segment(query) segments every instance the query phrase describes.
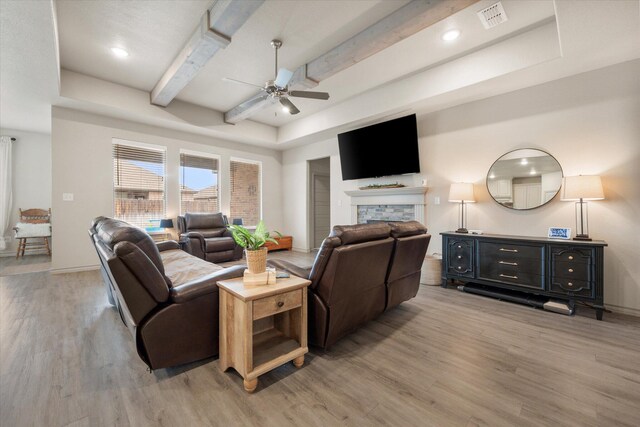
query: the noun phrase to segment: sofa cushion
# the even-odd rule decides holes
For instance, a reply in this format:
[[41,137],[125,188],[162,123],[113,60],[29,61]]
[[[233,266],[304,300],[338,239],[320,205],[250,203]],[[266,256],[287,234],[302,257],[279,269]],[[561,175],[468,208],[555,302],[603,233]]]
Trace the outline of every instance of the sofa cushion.
[[335,226],[332,231],[331,235],[339,238],[343,245],[353,244],[363,242],[383,239],[389,237],[391,228],[387,223],[376,223],[372,224],[365,224],[347,225]]
[[[100,240],[101,240],[113,251],[117,243],[128,241],[136,245],[153,263],[161,274],[165,276],[165,271],[159,251],[156,244],[146,231],[119,220],[106,218],[98,222],[94,227]],[[168,285],[170,285],[167,278],[165,277]]]
[[214,238],[205,238],[205,251],[209,253],[212,252],[217,252],[229,250],[233,250],[235,247],[235,243],[232,237],[216,237]]
[[424,234],[427,232],[427,228],[424,225],[417,221],[408,221],[406,222],[390,222],[389,225],[391,228],[391,236],[395,238],[406,237],[415,235]]
[[226,227],[226,223],[223,214],[221,213],[210,214],[206,213],[185,213],[185,219],[186,227],[188,231],[192,231],[195,229],[201,229],[224,228]]
[[181,250],[167,250],[160,253],[165,266],[166,275],[171,279],[172,287],[180,285],[218,271],[224,268],[193,256]]
[[114,252],[123,262],[150,294],[154,300],[160,303],[167,301],[169,294],[169,290],[164,277],[150,261],[147,255],[134,243],[127,241],[123,241],[115,244]]

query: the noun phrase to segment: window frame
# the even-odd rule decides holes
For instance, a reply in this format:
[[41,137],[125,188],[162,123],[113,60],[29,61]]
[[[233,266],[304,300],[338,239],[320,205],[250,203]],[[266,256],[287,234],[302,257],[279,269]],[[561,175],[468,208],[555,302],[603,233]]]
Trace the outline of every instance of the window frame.
[[[249,159],[238,157],[231,156],[229,159],[229,213],[228,217],[232,220],[231,211],[232,191],[233,187],[231,182],[232,176],[231,167],[231,163],[235,162],[259,165],[258,166],[258,174],[259,199],[259,220],[263,219],[263,170],[262,161]],[[258,225],[256,224],[244,224],[245,227],[249,226],[249,227]]]
[[178,183],[179,205],[178,210],[182,216],[186,213],[182,211],[182,202],[181,179],[182,175],[181,173],[180,156],[183,154],[196,157],[215,159],[218,165],[217,175],[218,197],[218,207],[220,212],[222,212],[222,191],[223,187],[222,182],[222,160],[219,154],[203,152],[186,149],[179,149],[178,166]]
[[167,147],[165,146],[137,141],[134,141],[117,138],[112,138],[111,149],[112,155],[111,160],[112,164],[111,171],[112,201],[111,205],[112,209],[112,217],[116,219],[121,219],[116,217],[115,208],[116,199],[115,195],[116,191],[115,174],[115,166],[114,145],[120,145],[140,149],[162,152],[164,157],[162,173],[163,191],[163,214],[161,220],[167,217],[167,168],[168,158]]

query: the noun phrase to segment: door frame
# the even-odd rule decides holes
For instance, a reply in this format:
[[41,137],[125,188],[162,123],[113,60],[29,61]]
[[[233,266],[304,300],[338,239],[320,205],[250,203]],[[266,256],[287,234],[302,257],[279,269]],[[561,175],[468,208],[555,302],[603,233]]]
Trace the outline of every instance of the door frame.
[[[309,221],[308,246],[309,251],[315,249],[315,206],[316,208],[315,199],[315,178],[318,176],[328,177],[330,181],[330,174],[317,172],[310,172],[310,179],[309,216]],[[331,194],[331,190],[329,188],[329,194]]]

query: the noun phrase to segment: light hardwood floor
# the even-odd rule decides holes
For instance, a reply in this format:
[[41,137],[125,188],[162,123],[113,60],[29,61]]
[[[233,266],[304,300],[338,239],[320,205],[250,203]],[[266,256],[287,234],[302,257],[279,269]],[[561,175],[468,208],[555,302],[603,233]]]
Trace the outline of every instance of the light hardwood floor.
[[[252,396],[244,391],[241,377],[232,371],[220,373],[216,359],[150,373],[138,358],[132,340],[115,310],[108,305],[98,271],[67,274],[34,273],[0,278],[0,425],[5,426],[100,426],[105,425],[134,426],[257,425],[263,426],[310,425],[385,425],[490,426],[567,425],[583,426],[640,425],[640,319],[607,313],[603,322],[597,322],[589,309],[582,309],[583,314],[570,317],[436,287],[422,287],[416,298],[387,313],[336,344],[327,353],[312,349],[300,370],[288,364],[260,377],[260,385]],[[277,255],[309,261],[303,254]]]

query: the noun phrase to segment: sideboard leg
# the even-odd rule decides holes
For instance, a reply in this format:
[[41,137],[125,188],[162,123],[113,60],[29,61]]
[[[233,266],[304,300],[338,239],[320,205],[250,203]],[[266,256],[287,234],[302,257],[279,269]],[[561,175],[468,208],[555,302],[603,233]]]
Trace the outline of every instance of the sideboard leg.
[[603,317],[604,307],[600,306],[594,306],[594,307],[596,310],[596,316],[597,320],[602,321]]
[[442,280],[441,287],[446,288],[447,288],[448,279],[444,278]]

